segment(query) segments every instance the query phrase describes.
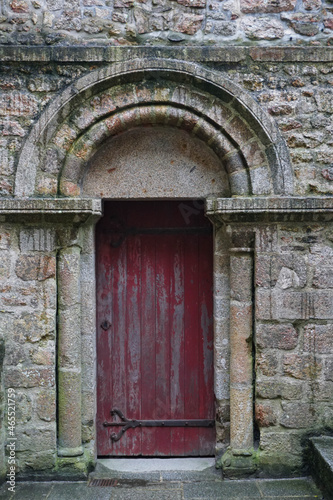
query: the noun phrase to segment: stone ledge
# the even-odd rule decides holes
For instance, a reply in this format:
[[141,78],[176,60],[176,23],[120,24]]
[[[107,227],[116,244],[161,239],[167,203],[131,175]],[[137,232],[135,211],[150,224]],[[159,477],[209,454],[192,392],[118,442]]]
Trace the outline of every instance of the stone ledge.
[[6,199],[0,199],[0,215],[11,213],[11,214],[18,213],[34,213],[38,212],[45,213],[88,213],[94,215],[102,214],[102,200],[98,199],[50,198],[33,198],[26,199],[8,198]]
[[18,221],[32,222],[42,218],[45,220],[55,220],[82,223],[91,217],[98,218],[102,215],[102,200],[98,199],[84,199],[62,198],[36,198],[25,199],[14,198],[10,199],[0,199],[0,221]]
[[59,46],[9,46],[1,45],[0,50],[0,60],[8,62],[20,62],[24,61],[31,62],[99,62],[103,63],[120,62],[131,59],[144,58],[169,58],[195,62],[239,62],[246,59],[257,61],[296,62],[328,62],[333,61],[333,47],[250,47],[234,46],[226,47],[198,46],[194,47],[183,46],[173,47],[167,46],[163,47],[129,46],[71,46],[67,47]]
[[289,221],[309,221],[313,220],[322,221],[328,221],[333,220],[333,197],[314,197],[310,198],[306,197],[256,198],[211,198],[206,201],[206,213],[208,217],[225,222],[231,221],[242,222],[258,222],[262,221],[266,222]]

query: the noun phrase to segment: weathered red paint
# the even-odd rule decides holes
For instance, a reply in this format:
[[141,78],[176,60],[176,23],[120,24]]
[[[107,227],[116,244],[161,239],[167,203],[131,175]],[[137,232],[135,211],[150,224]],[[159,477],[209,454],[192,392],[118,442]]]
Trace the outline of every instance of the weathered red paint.
[[[97,397],[98,401],[97,434],[99,456],[189,456],[210,455],[214,454],[215,428],[142,428],[130,429],[116,442],[111,441],[110,434],[120,428],[104,427],[103,422],[112,420],[110,410],[115,407],[121,410],[127,418],[151,420],[178,419],[214,419],[213,375],[212,266],[212,233],[210,224],[197,202],[150,202],[105,202],[105,215],[97,226],[97,288],[98,380]],[[136,228],[140,234],[125,234],[126,228]],[[170,228],[168,232],[157,233],[156,228]],[[111,324],[106,330],[100,326],[105,320]]]

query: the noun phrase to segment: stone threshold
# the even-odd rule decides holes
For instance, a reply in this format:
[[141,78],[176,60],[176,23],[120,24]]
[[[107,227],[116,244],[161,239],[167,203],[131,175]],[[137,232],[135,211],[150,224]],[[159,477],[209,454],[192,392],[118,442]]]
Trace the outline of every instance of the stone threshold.
[[215,458],[207,457],[198,457],[194,458],[110,458],[98,459],[97,462],[105,468],[111,471],[144,473],[147,472],[176,471],[191,472],[200,471],[204,471],[204,470],[215,466]]
[[69,46],[44,46],[0,45],[0,60],[7,62],[72,62],[99,62],[103,63],[118,62],[130,59],[145,58],[157,58],[178,59],[196,62],[218,62],[235,63],[247,60],[248,63],[252,61],[265,62],[333,62],[333,47],[327,46],[306,46],[302,47],[290,46],[262,46],[258,47],[236,46],[156,46],[152,47],[142,46]]

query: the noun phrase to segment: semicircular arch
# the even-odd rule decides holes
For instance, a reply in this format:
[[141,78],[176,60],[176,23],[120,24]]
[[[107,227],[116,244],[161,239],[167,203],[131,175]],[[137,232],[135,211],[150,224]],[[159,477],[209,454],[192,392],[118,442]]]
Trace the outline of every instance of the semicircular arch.
[[80,78],[53,100],[33,127],[23,146],[17,166],[15,188],[15,196],[51,195],[80,196],[80,184],[89,160],[101,144],[110,137],[134,127],[145,125],[165,125],[184,129],[205,142],[220,158],[227,172],[232,195],[280,195],[292,193],[293,180],[287,147],[273,119],[263,111],[261,107],[237,85],[213,71],[207,70],[194,63],[157,59],[153,60],[136,60],[114,65],[94,71]]

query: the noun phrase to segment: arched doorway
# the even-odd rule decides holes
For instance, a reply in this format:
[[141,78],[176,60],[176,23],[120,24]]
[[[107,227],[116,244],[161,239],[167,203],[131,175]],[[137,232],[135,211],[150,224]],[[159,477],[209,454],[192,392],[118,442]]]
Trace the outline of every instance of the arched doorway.
[[[204,162],[197,161],[201,168],[174,171],[173,192],[161,192],[157,198],[168,199],[205,198],[211,205],[210,213],[214,213],[214,198],[238,197],[242,206],[243,197],[287,195],[292,193],[292,174],[286,146],[274,121],[240,88],[219,74],[182,61],[156,60],[136,60],[110,66],[84,76],[59,95],[43,113],[27,138],[21,153],[16,173],[15,194],[17,198],[39,196],[54,199],[60,208],[64,198],[75,215],[71,227],[66,226],[61,243],[58,279],[58,302],[65,305],[63,311],[59,308],[58,339],[58,351],[62,353],[57,366],[58,376],[58,456],[82,456],[84,448],[93,461],[95,454],[95,347],[96,325],[94,321],[95,299],[95,270],[94,225],[100,214],[100,198],[125,199],[129,196],[119,192],[120,183],[111,180],[115,173],[113,166],[106,168],[96,181],[101,190],[88,191],[93,170],[92,159],[110,139],[124,136],[135,128],[146,129],[170,128],[189,134],[192,140],[201,142],[217,161],[205,171]],[[217,431],[217,442],[223,443],[227,440],[229,419],[228,407],[230,394],[229,373],[229,337],[230,295],[229,250],[237,254],[236,259],[252,262],[244,253],[252,251],[251,244],[245,247],[238,241],[232,242],[218,217],[214,222],[214,307],[218,314],[214,319],[214,346],[216,353],[214,388],[219,407]],[[149,179],[149,173],[143,186],[138,178],[132,178],[129,185],[130,197],[137,200],[154,198],[154,181],[164,180],[167,187],[169,168],[162,164],[158,175]],[[248,377],[248,391],[244,397],[249,408],[247,417],[252,418],[252,380]],[[68,368],[68,344],[77,355],[72,359]],[[241,443],[245,424],[234,430]],[[75,270],[62,265],[62,261],[75,260]],[[68,303],[73,312],[69,322],[66,308]],[[219,174],[216,178],[204,175],[215,170]],[[87,218],[80,228],[80,217],[85,214]],[[140,172],[144,171],[147,162],[142,160]],[[191,185],[189,174],[194,174],[195,184]],[[234,412],[230,418],[236,423],[238,414]],[[201,185],[199,173],[203,173],[205,182]],[[129,172],[119,168],[119,176]],[[66,286],[69,272],[71,287]],[[144,193],[147,184],[151,194]],[[187,193],[182,189],[187,186],[191,188]],[[235,446],[237,453],[243,446]],[[232,360],[237,364],[237,353]],[[214,178],[216,183],[206,182]],[[64,225],[68,224],[64,213]],[[77,430],[73,438],[72,428]],[[76,397],[73,405],[73,393]]]

